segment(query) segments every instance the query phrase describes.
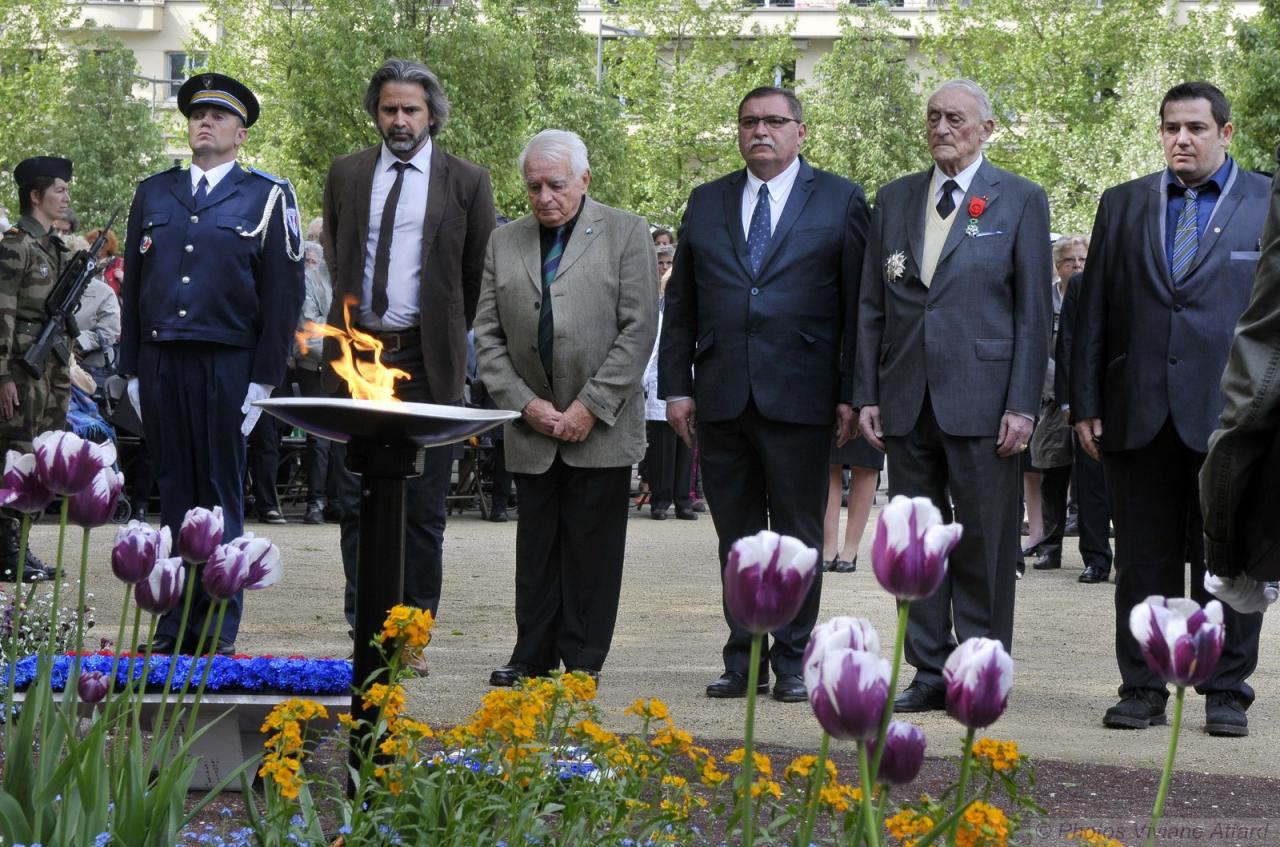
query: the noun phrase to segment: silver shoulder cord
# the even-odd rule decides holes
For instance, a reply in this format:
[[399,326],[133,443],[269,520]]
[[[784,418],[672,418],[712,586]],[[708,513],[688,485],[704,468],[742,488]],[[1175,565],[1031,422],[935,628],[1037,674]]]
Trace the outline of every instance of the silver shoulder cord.
[[[256,228],[251,231],[239,233],[242,237],[251,238],[260,236],[263,246],[265,247],[266,232],[271,214],[276,207],[280,207],[286,254],[290,260],[296,262],[302,260],[303,256],[301,233],[299,233],[299,243],[296,252],[291,244],[287,216],[288,202],[282,202],[284,192],[279,184],[274,184],[269,194],[263,210],[262,218]],[[295,209],[297,207],[296,194],[291,185],[286,183]]]

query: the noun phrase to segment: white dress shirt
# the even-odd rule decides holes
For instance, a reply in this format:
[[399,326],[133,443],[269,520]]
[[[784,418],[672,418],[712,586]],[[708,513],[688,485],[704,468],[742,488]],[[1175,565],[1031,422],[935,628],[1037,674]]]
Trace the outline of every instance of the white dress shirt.
[[196,192],[199,182],[202,177],[207,180],[207,191],[211,194],[219,182],[228,174],[235,164],[234,159],[211,168],[207,171],[192,163],[190,167],[190,174],[192,193]]
[[766,183],[747,170],[747,179],[743,191],[741,213],[744,238],[749,236],[750,221],[756,207],[760,186],[767,183],[769,192],[770,218],[770,234],[774,232],[790,194],[799,170],[798,156],[789,167]]
[[396,179],[395,162],[402,161],[383,144],[375,170],[370,202],[368,235],[366,243],[361,302],[356,314],[356,323],[363,328],[373,330],[403,330],[419,325],[419,287],[421,282],[424,226],[433,142],[429,140],[410,160],[405,170],[398,203],[387,277],[388,308],[380,318],[370,308],[375,261],[385,203]]
[[932,182],[932,193],[933,203],[935,207],[942,197],[942,186],[948,179],[952,179],[960,186],[952,191],[952,197],[956,208],[960,208],[974,178],[984,159],[981,153],[974,162],[953,177],[949,177],[937,167],[933,167]]

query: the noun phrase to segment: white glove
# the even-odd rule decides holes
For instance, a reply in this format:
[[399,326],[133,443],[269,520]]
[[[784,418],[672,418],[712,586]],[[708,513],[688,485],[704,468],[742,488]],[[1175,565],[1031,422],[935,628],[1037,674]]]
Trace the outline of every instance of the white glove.
[[273,386],[255,383],[249,383],[246,395],[241,411],[245,416],[241,429],[242,435],[247,437],[255,426],[262,413],[261,407],[254,405],[255,401],[267,399],[273,390]]
[[138,417],[141,419],[141,409],[139,379],[136,377],[129,377],[126,387],[126,394]]
[[1247,614],[1264,611],[1280,597],[1280,588],[1273,582],[1259,582],[1245,575],[1241,575],[1234,578],[1221,578],[1205,573],[1204,586],[1208,592],[1240,613]]

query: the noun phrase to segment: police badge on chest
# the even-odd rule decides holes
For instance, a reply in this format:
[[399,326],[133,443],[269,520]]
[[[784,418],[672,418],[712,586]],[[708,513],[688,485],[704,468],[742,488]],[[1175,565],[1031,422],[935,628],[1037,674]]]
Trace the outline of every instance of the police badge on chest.
[[141,254],[146,254],[152,246],[153,242],[152,238],[148,235],[145,235],[141,240],[139,249]]

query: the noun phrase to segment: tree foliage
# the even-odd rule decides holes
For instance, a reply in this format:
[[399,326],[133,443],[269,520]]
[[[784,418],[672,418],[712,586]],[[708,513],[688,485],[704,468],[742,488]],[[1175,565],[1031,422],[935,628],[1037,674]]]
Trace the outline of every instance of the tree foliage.
[[1048,191],[1055,229],[1087,230],[1103,189],[1164,166],[1156,131],[1160,98],[1171,85],[1190,79],[1223,80],[1233,56],[1229,7],[1224,4],[1204,7],[1180,26],[1171,20],[1164,0],[985,0],[971,5],[949,4],[925,38],[921,48],[931,57],[938,77],[959,76],[975,80],[991,94],[999,130],[988,151],[995,162],[1040,183]]
[[1253,18],[1236,22],[1236,35],[1240,58],[1234,89],[1233,113],[1236,132],[1231,151],[1246,167],[1269,171],[1276,170],[1277,147],[1280,143],[1280,30],[1280,0],[1262,0],[1259,14]]
[[908,64],[908,44],[904,37],[904,27],[885,6],[877,5],[869,7],[848,7],[841,13],[840,36],[831,51],[818,60],[813,78],[803,89],[808,129],[806,156],[815,165],[845,176],[862,185],[871,198],[879,186],[906,173],[921,169],[930,162],[924,138],[924,103],[916,73]]

